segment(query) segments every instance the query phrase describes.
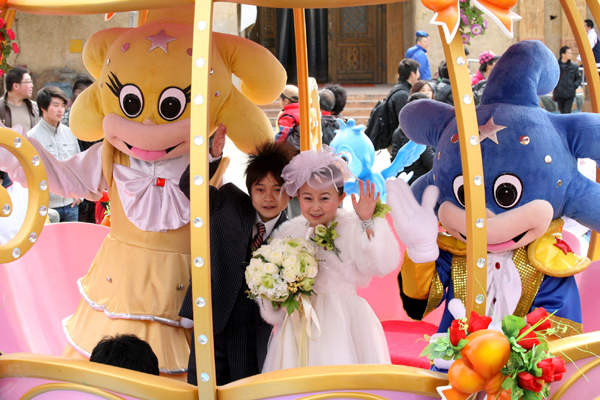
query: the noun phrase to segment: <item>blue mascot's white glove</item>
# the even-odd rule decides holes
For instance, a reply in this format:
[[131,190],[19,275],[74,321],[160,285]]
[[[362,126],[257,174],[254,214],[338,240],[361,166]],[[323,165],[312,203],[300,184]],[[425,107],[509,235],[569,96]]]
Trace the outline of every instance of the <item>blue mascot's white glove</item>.
[[435,186],[428,186],[423,193],[422,205],[419,205],[407,183],[400,179],[390,179],[386,182],[387,194],[388,192],[387,202],[392,208],[391,212],[394,222],[394,227],[400,239],[407,247],[407,254],[414,263],[423,263],[435,261],[439,255],[439,249],[437,245],[438,227],[438,220],[434,211],[440,190]]

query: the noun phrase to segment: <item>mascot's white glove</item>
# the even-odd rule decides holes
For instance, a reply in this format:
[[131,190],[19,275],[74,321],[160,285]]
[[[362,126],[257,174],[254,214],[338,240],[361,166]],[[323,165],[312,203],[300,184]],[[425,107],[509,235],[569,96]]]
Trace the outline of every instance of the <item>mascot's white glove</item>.
[[416,200],[408,184],[400,179],[390,179],[386,181],[387,195],[387,202],[392,208],[391,212],[394,222],[394,227],[400,239],[407,247],[408,256],[415,263],[425,263],[437,260],[439,253],[439,249],[437,245],[438,229],[438,220],[434,210],[440,190],[435,186],[428,186],[424,191],[421,206]]

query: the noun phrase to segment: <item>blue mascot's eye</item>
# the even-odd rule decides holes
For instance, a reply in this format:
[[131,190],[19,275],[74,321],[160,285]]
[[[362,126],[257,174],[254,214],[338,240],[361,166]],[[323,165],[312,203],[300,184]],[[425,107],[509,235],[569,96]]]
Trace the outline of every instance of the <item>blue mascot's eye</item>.
[[463,207],[465,207],[464,185],[463,175],[456,176],[453,182],[453,190],[455,197],[459,204]]
[[119,96],[120,105],[123,112],[127,117],[131,118],[135,118],[140,115],[143,109],[143,96],[139,88],[132,84],[124,85],[120,91]]
[[171,87],[164,90],[159,99],[158,110],[161,117],[168,121],[174,120],[181,116],[185,110],[187,103],[186,94],[180,89],[175,87]]
[[494,183],[494,197],[496,202],[501,208],[508,209],[514,207],[519,201],[522,196],[523,189],[521,180],[514,174],[506,173],[497,177]]
[[350,153],[346,152],[341,152],[339,157],[343,160],[348,164],[350,164],[352,161],[352,156]]

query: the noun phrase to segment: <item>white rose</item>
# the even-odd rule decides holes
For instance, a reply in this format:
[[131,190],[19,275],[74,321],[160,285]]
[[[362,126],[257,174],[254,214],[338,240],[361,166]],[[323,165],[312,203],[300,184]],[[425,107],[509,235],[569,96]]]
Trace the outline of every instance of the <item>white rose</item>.
[[315,266],[309,266],[307,269],[307,274],[306,274],[308,278],[315,278],[318,273],[318,268]]
[[260,269],[263,263],[260,259],[254,258],[253,257],[250,261],[249,266],[255,270],[256,270]]
[[272,264],[273,263],[276,264],[281,265],[281,264],[283,260],[283,252],[280,250],[273,250],[270,254],[268,258]]
[[263,245],[257,249],[253,254],[254,255],[260,255],[266,258],[271,252],[272,250],[270,245]]
[[286,244],[286,248],[285,250],[288,255],[297,255],[299,254],[301,250],[301,246],[300,245],[294,246],[292,246],[288,244],[287,246]]
[[304,268],[302,268],[302,259],[298,258],[296,263],[293,268],[296,273],[297,277],[300,279],[302,279],[306,277],[306,263]]
[[262,271],[256,271],[258,272],[254,274],[251,279],[251,284],[254,285],[260,285],[262,282],[262,278],[263,274]]
[[290,255],[284,259],[283,264],[284,269],[290,269],[295,267],[298,262],[298,257],[294,255]]
[[279,270],[279,269],[276,264],[270,263],[264,263],[263,266],[262,270],[266,273],[269,274],[276,274]]
[[292,268],[288,268],[290,269],[285,269],[283,272],[283,276],[284,280],[291,283],[296,281],[297,278],[296,273]]

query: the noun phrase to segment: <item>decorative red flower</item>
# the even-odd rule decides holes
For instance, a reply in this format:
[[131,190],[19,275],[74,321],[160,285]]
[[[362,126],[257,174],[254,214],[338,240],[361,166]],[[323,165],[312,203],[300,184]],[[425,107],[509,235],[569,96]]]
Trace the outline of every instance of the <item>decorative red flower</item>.
[[19,53],[19,48],[17,44],[13,42],[12,45],[14,53],[17,54]]
[[460,320],[453,320],[451,325],[449,329],[449,337],[450,341],[453,346],[457,346],[460,340],[465,338],[466,337],[466,333],[464,329],[460,329],[464,327],[463,326],[459,321]]
[[[549,315],[547,311],[542,307],[535,310],[527,315],[526,319],[528,324],[532,326],[536,324],[539,321],[545,318]],[[550,319],[546,319],[546,320],[535,328],[535,331],[544,331],[551,328],[552,323],[551,323]]]
[[554,381],[558,381],[562,379],[563,375],[563,373],[567,372],[566,369],[564,360],[560,357],[553,357],[551,359],[553,363],[555,368],[554,371]]
[[2,18],[0,18],[0,29],[4,28],[6,24],[6,21]]
[[470,318],[468,322],[468,332],[469,334],[477,331],[487,329],[493,318],[486,316],[481,316],[472,310]]
[[532,391],[538,394],[542,390],[543,386],[539,379],[538,379],[531,374],[527,372],[521,372],[517,375],[518,377],[518,383],[521,388]]
[[545,383],[550,383],[554,381],[555,375],[555,366],[552,358],[548,358],[542,360],[537,363],[537,368],[542,369],[542,375],[538,378],[544,380]]
[[0,69],[0,77],[4,74],[4,70]]
[[16,36],[13,30],[11,29],[7,29],[7,31],[6,31],[8,36],[10,40],[15,40]]
[[[527,350],[531,350],[534,346],[540,345],[540,342],[536,335],[535,331],[532,330],[526,335],[521,338],[517,343],[525,349]],[[532,327],[528,324],[523,328],[521,329],[518,336],[520,337],[523,333],[531,328]]]

